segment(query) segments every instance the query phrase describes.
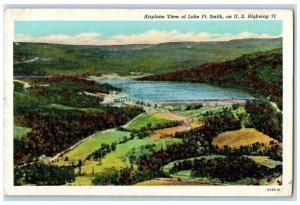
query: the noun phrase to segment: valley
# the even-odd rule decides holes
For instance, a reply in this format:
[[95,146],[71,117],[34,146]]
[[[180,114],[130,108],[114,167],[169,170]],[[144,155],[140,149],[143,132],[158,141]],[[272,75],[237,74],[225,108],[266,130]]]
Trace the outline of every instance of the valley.
[[[154,45],[142,45],[97,47],[81,46],[75,51],[73,46],[44,44],[21,44],[15,46],[14,89],[14,159],[15,185],[59,185],[76,186],[119,185],[147,186],[158,185],[162,186],[175,185],[265,185],[282,183],[282,126],[280,74],[281,70],[280,39],[261,40],[249,39],[242,41],[223,42],[217,45],[206,43],[170,43]],[[109,62],[94,60],[88,63],[89,57],[94,52],[110,57]],[[152,49],[165,51],[170,49],[171,53],[168,58],[161,57],[159,62],[155,60],[156,56]],[[61,53],[59,65],[54,63],[56,53]],[[213,49],[219,49],[210,58],[207,49]],[[228,45],[234,53],[222,54]],[[75,56],[84,53],[85,57],[75,62]],[[22,56],[29,49],[33,50],[30,56]],[[255,45],[260,45],[262,41],[268,45],[260,47]],[[192,60],[178,60],[181,56]],[[136,48],[145,56],[141,57]],[[195,56],[200,50],[201,56]],[[114,60],[116,56],[121,58]]]

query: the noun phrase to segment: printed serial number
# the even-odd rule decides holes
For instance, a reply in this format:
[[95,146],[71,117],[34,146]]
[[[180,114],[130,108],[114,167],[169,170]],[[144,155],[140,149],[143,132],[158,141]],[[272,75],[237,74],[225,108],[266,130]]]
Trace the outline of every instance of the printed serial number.
[[280,188],[268,188],[267,191],[280,191]]

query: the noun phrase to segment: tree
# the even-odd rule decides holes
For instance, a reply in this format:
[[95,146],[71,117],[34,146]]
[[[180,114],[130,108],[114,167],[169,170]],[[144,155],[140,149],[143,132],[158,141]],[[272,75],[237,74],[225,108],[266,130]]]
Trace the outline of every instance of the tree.
[[151,123],[147,123],[147,129],[150,130],[152,126],[152,124]]
[[117,143],[113,142],[111,145],[111,150],[114,151],[116,150],[116,147]]
[[79,173],[80,175],[81,171],[82,162],[80,158],[77,165],[79,169],[78,173]]

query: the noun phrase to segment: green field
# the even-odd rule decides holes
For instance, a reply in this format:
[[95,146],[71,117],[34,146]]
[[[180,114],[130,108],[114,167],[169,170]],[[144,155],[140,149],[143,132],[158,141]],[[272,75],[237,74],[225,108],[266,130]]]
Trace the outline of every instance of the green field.
[[245,156],[247,157],[262,165],[270,168],[274,168],[278,165],[282,165],[282,162],[280,161],[278,161],[271,159],[267,156]]
[[14,137],[16,138],[20,138],[25,137],[27,133],[31,131],[33,129],[29,128],[20,126],[14,126]]
[[[111,144],[113,142],[117,142],[123,138],[123,136],[129,136],[129,132],[119,131],[112,129],[108,131],[99,132],[93,135],[85,141],[76,147],[59,158],[59,161],[52,163],[60,166],[65,165],[77,164],[79,159],[81,159],[83,163],[81,170],[82,173],[85,173],[85,176],[77,176],[75,182],[71,185],[90,185],[92,180],[96,175],[100,173],[104,173],[112,169],[118,169],[123,167],[130,166],[129,158],[127,158],[127,154],[134,149],[139,150],[142,146],[150,144],[156,144],[155,149],[158,150],[166,146],[177,142],[181,142],[181,139],[174,138],[168,139],[163,139],[152,142],[140,139],[134,139],[122,144],[118,144],[115,151],[108,153],[101,161],[87,160],[86,159],[87,156],[99,148],[101,143]],[[65,157],[68,157],[68,161],[64,161]],[[77,167],[75,171],[76,173],[79,171]]]
[[99,108],[80,108],[68,106],[59,104],[52,104],[48,107],[53,108],[65,110],[78,110],[88,112],[90,113],[101,112],[101,109]]
[[[83,166],[81,167],[81,171],[87,174],[84,176],[77,176],[75,182],[71,185],[91,185],[91,181],[96,175],[105,173],[113,169],[117,169],[130,166],[129,160],[126,156],[127,152],[128,153],[133,149],[139,150],[141,147],[151,143],[144,140],[138,139],[128,141],[127,143],[117,145],[117,147],[115,151],[108,154],[101,160],[101,162],[97,161],[87,160],[83,162]],[[155,142],[156,150],[158,150],[164,146],[177,142],[181,142],[181,139],[171,138],[173,139],[162,139]],[[78,168],[74,171],[78,173]],[[94,175],[92,174],[92,170],[94,170]],[[136,169],[136,165],[132,165],[135,167]]]
[[188,110],[174,111],[173,113],[183,116],[198,116],[205,113],[207,111],[217,112],[223,109],[219,108],[221,109],[214,109],[207,107],[203,107],[199,109]]
[[191,177],[191,170],[182,170],[170,175],[173,178],[181,179],[182,180],[186,180],[194,182],[199,182],[207,184],[222,184],[222,181],[216,178],[204,177]]
[[155,126],[157,126],[159,124],[163,124],[168,123],[174,121],[174,120],[169,119],[167,116],[165,117],[161,115],[159,116],[155,113],[151,114],[148,114],[142,115],[139,117],[135,119],[125,126],[123,127],[127,130],[139,130],[143,127],[147,127],[148,124],[151,123],[152,127]]
[[[130,132],[122,131],[118,131],[114,129],[110,129],[110,130],[103,131],[96,133],[80,144],[76,147],[65,154],[61,158],[61,160],[56,164],[61,165],[69,164],[72,162],[77,163],[79,159],[84,160],[85,160],[87,156],[98,149],[102,143],[110,144],[114,142],[118,142],[125,136],[129,136]],[[68,161],[66,162],[62,160],[66,157],[68,157]]]

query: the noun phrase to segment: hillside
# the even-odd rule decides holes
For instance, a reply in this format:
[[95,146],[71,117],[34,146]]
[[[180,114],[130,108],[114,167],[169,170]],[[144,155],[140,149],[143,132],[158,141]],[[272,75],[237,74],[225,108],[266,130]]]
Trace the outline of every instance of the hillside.
[[281,108],[282,94],[282,49],[276,49],[269,51],[252,53],[244,55],[236,59],[227,61],[220,63],[206,63],[192,69],[187,69],[176,71],[168,72],[161,74],[147,76],[139,79],[142,80],[172,81],[183,81],[207,83],[223,87],[227,87],[246,91],[257,97],[270,97],[271,100],[279,104]]
[[280,48],[282,47],[282,38],[275,39],[252,39],[236,40],[224,42],[185,42],[173,43],[133,45],[113,46],[89,46],[67,45],[36,43],[14,43],[14,76],[31,75],[73,74],[80,73],[84,73],[92,75],[97,75],[115,73],[122,75],[145,74],[155,74],[189,68],[193,68],[204,63],[215,62],[222,62],[234,59],[244,54],[261,51],[265,51]]
[[278,141],[260,132],[253,128],[243,128],[239,130],[229,131],[228,131],[221,133],[213,139],[212,144],[221,148],[222,148],[226,145],[230,147],[238,149],[241,146],[248,146],[257,142],[262,143],[266,146],[270,146],[270,142],[277,143],[278,143]]

